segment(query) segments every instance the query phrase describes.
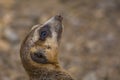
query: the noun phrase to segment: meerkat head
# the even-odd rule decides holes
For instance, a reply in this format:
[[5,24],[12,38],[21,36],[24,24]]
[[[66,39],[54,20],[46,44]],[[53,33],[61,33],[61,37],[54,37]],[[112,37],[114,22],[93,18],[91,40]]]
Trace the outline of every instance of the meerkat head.
[[42,25],[38,25],[34,26],[33,27],[30,32],[25,39],[21,47],[20,54],[22,62],[25,68],[32,67],[32,68],[35,67],[43,66],[49,64],[57,64],[58,62],[57,58],[58,52],[58,48],[60,41],[63,28],[62,25],[62,17],[59,15],[57,15],[53,17],[46,22]]

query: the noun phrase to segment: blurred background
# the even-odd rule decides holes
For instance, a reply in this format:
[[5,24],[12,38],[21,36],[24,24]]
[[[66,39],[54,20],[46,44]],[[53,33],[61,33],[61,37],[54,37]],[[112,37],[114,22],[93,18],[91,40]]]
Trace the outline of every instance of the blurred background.
[[25,36],[33,25],[37,24],[41,24],[48,20],[51,17],[59,13],[63,15],[64,19],[63,23],[64,25],[64,30],[61,47],[60,48],[60,63],[64,68],[70,72],[73,77],[77,80],[120,80],[120,0],[0,0],[0,80],[28,80],[28,76],[24,70],[20,60],[19,53],[20,45]]

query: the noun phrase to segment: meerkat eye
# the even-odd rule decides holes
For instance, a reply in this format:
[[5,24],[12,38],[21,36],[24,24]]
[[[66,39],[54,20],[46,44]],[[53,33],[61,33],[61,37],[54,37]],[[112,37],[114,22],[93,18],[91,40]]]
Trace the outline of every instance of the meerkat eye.
[[45,39],[47,36],[47,31],[41,31],[40,35],[40,39],[42,40],[46,40]]
[[47,32],[46,31],[42,31],[41,33],[41,37],[46,37],[47,36]]

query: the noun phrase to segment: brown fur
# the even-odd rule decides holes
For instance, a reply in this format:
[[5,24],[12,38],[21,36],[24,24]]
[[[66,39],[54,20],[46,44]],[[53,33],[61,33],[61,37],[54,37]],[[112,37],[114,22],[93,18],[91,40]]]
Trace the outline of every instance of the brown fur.
[[[22,45],[21,46],[20,54],[21,60],[25,69],[27,72],[30,78],[30,80],[73,80],[73,78],[60,67],[58,60],[58,49],[61,37],[62,31],[62,17],[57,15],[51,19],[46,23],[40,26],[38,25],[33,28],[32,29],[24,40]],[[42,32],[43,30],[48,32],[45,38],[43,37],[45,36],[41,37],[40,38],[41,34],[41,30]],[[51,27],[49,28],[44,26],[46,26],[47,25]]]

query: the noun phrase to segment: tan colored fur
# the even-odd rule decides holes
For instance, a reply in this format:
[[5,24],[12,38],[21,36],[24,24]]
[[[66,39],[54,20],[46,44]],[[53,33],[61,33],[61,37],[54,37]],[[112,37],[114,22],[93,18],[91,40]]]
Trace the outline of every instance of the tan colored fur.
[[[49,20],[44,24],[40,26],[41,25],[38,25],[32,28],[23,42],[22,46],[21,44],[20,54],[21,60],[25,69],[27,72],[30,78],[30,80],[73,80],[73,78],[66,72],[60,67],[58,60],[58,52],[59,54],[58,49],[60,40],[57,40],[61,38],[61,35],[60,38],[58,36],[58,34],[62,34],[58,32],[56,32],[57,28],[59,29],[62,28],[62,24],[60,20],[58,20],[59,18],[59,16],[57,16]],[[51,37],[47,37],[44,42],[38,39],[40,38],[38,33],[40,29],[46,25],[46,24],[50,26],[51,35],[52,35]],[[33,60],[31,57],[32,53],[33,55],[37,52],[42,50],[44,50],[44,53],[43,54],[49,63],[39,63]],[[55,18],[57,17],[57,19]]]

